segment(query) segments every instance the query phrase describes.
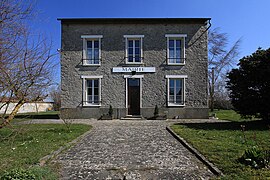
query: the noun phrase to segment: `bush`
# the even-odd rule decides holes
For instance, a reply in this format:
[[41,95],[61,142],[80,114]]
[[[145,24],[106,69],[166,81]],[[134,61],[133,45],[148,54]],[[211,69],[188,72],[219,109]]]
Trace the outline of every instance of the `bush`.
[[21,169],[14,169],[10,171],[6,171],[0,178],[0,180],[22,180],[20,179],[34,180],[36,179],[35,175],[32,172],[32,171]]
[[256,146],[255,146],[250,149],[245,150],[244,154],[237,160],[241,163],[252,167],[258,169],[265,168],[269,167],[270,155],[270,151],[268,150],[262,150],[260,149]]
[[110,104],[108,115],[112,117],[113,115],[113,109],[111,105]]
[[155,107],[154,113],[154,117],[157,117],[159,114],[159,110],[157,104]]

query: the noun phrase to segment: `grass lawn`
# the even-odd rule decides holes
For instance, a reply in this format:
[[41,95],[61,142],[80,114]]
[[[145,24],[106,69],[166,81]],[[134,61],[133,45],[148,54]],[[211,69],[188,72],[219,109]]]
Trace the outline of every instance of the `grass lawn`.
[[[27,168],[38,163],[40,158],[41,158],[60,148],[62,146],[71,141],[90,129],[92,127],[87,125],[75,124],[71,126],[71,131],[69,132],[65,126],[61,124],[33,124],[29,125],[12,126],[15,128],[11,129],[6,127],[0,130],[0,157],[1,161],[0,166],[0,174],[2,174],[4,170],[9,170],[15,168]],[[43,174],[48,177],[48,171],[52,171],[47,167],[41,168],[43,169],[32,168],[33,172],[38,171],[39,174]],[[46,177],[47,180],[51,178]]]
[[213,115],[211,114],[216,114],[216,115],[219,119],[233,121],[240,122],[244,121],[248,121],[259,120],[258,118],[254,118],[254,117],[250,119],[241,117],[242,116],[233,110],[218,110],[216,109],[212,112],[209,111],[209,116]]
[[[221,179],[265,179],[270,178],[270,169],[255,170],[247,166],[240,164],[237,160],[244,152],[248,148],[255,146],[265,149],[270,149],[270,130],[268,126],[265,122],[257,120],[257,121],[236,122],[216,123],[183,124],[177,124],[172,126],[173,130],[182,137],[205,156],[221,170],[226,176]],[[241,125],[245,125],[245,131],[241,131]],[[235,116],[234,114],[229,117]],[[237,119],[234,121],[238,121]]]

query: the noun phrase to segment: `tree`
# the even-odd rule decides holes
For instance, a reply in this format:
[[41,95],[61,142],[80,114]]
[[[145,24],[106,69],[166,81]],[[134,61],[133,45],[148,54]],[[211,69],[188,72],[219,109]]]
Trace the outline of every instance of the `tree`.
[[57,86],[57,88],[52,89],[51,93],[50,91],[50,96],[53,101],[54,101],[53,105],[53,109],[56,111],[59,111],[61,106],[61,91],[60,86]]
[[239,68],[237,69],[232,69],[228,76],[229,79],[227,83],[227,86],[230,91],[230,96],[233,105],[237,112],[246,117],[253,116],[260,117],[265,120],[270,118],[270,113],[270,53],[270,48],[266,50],[259,48],[256,52],[249,56],[243,57],[238,64]]
[[43,100],[47,95],[46,90],[52,83],[52,69],[55,67],[51,60],[54,55],[51,52],[51,43],[45,38],[41,36],[31,36],[30,30],[26,28],[27,24],[26,22],[32,13],[32,4],[30,1],[27,5],[26,1],[4,0],[0,0],[1,19],[0,20],[0,29],[1,33],[0,38],[0,108],[7,108],[10,102],[16,100],[17,104],[9,115],[6,118],[6,113],[0,115],[2,122],[0,125],[1,128],[8,124],[14,117],[22,105],[26,102],[33,102]]
[[239,39],[229,48],[227,48],[228,42],[228,37],[226,33],[221,33],[219,28],[215,28],[217,29],[210,30],[208,34],[208,37],[209,43],[208,43],[209,71],[208,73],[209,85],[210,108],[212,112],[214,108],[214,104],[215,100],[224,101],[228,100],[228,95],[227,91],[225,87],[226,85],[225,81],[226,77],[226,75],[236,63],[236,58],[238,57],[239,53],[239,49],[241,41],[241,39]]

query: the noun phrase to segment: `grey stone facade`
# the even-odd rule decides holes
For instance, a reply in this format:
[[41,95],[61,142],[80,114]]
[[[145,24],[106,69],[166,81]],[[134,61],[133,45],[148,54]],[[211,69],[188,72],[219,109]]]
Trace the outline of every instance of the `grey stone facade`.
[[[179,18],[173,19],[158,18],[156,19],[61,19],[61,76],[62,90],[61,101],[62,109],[68,109],[75,118],[99,118],[102,114],[106,114],[111,104],[114,110],[114,118],[120,118],[127,115],[126,100],[126,80],[123,75],[131,75],[131,73],[116,73],[112,72],[112,67],[134,66],[125,64],[125,42],[124,35],[144,35],[143,42],[143,48],[144,64],[135,66],[152,67],[156,67],[156,72],[152,73],[141,73],[137,72],[136,75],[143,75],[141,86],[141,114],[144,118],[153,116],[155,105],[159,106],[161,114],[167,114],[168,119],[177,116],[180,118],[208,118],[207,83],[207,70],[208,66],[207,47],[207,18],[203,18],[183,19]],[[185,82],[185,106],[181,107],[167,107],[167,82],[166,75],[187,75]],[[81,35],[102,35],[101,44],[101,66],[83,66],[82,61],[83,40]],[[83,84],[82,75],[104,76],[101,80],[101,107],[95,107],[83,106]],[[185,43],[185,65],[167,65],[167,41],[166,34],[186,34]]]

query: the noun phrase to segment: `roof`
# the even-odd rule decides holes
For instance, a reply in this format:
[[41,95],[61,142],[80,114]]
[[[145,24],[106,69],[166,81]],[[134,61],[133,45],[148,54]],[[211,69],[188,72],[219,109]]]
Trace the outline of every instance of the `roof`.
[[61,21],[61,23],[76,24],[80,23],[95,24],[167,24],[182,23],[186,24],[199,23],[204,23],[209,20],[211,20],[211,18],[58,18],[57,20]]

